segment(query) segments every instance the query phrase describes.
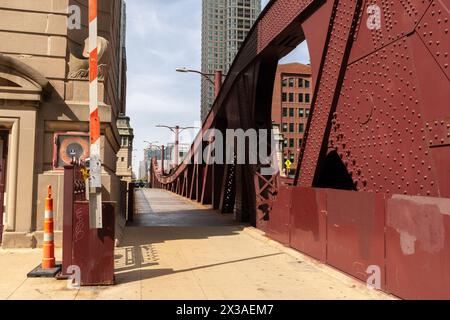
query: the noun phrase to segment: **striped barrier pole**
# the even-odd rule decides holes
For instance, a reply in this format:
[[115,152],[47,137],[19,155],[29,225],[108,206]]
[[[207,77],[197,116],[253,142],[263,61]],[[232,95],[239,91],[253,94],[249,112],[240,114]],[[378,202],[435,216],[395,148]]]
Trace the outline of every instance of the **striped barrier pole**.
[[98,54],[97,31],[98,24],[97,21],[97,0],[89,0],[89,76],[90,82],[89,95],[90,117],[90,193],[89,197],[90,207],[90,226],[93,230],[102,228],[102,218],[101,179],[100,137],[100,122],[98,104]]
[[43,253],[42,265],[42,269],[51,269],[55,268],[55,257],[54,234],[54,225],[53,208],[52,189],[50,185],[48,187],[48,192],[47,196],[45,200],[45,211],[44,230]]

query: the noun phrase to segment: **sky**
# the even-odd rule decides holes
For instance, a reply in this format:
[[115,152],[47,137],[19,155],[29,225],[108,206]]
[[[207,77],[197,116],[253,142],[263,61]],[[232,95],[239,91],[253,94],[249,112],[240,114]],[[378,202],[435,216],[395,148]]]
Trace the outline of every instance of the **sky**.
[[[138,174],[139,163],[143,158],[143,150],[147,145],[144,140],[152,142],[157,141],[159,145],[174,142],[174,136],[168,129],[154,127],[160,124],[172,126],[178,125],[200,127],[200,75],[179,73],[174,70],[180,67],[200,70],[201,62],[201,0],[127,0],[127,61],[128,65],[127,76],[127,114],[131,119],[131,124],[134,129],[133,171]],[[308,63],[308,53],[306,45],[301,45],[297,50],[283,60],[282,63],[297,61]],[[181,135],[180,143],[191,143],[196,134],[195,130],[187,130]],[[263,9],[269,0],[262,0]]]

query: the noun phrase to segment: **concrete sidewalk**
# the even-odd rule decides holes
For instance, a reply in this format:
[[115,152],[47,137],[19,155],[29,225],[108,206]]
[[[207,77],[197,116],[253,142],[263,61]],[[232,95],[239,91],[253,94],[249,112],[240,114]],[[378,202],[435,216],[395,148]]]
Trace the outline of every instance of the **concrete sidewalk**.
[[204,227],[200,228],[172,227],[132,227],[125,230],[125,246],[116,250],[116,277],[117,285],[110,287],[95,287],[78,290],[70,290],[66,288],[66,282],[49,279],[26,279],[26,274],[40,262],[41,250],[18,250],[0,251],[0,299],[201,299],[385,299],[390,297],[382,293],[367,289],[363,284],[328,267],[315,263],[306,257],[302,258],[285,253],[274,245],[270,245],[270,240],[261,241],[258,237],[257,232],[239,227]]
[[[197,300],[214,299],[392,299],[387,295],[367,288],[364,284],[264,237],[258,230],[238,225],[220,225],[217,220],[229,219],[209,210],[198,211],[199,206],[177,197],[177,203],[185,212],[186,226],[157,226],[155,221],[151,221],[151,226],[138,226],[139,219],[135,220],[137,225],[126,228],[122,247],[116,249],[116,277],[117,285],[109,287],[96,287],[71,290],[66,288],[66,282],[50,279],[26,279],[26,274],[40,262],[41,250],[32,250],[0,251],[0,299],[193,299]],[[159,209],[145,208],[145,204],[140,205],[141,217],[144,225],[149,224],[150,218],[145,216],[159,210],[167,210],[168,203]],[[203,226],[192,226],[187,212],[197,212],[201,217],[193,215],[192,219],[205,222]],[[176,197],[170,194],[151,194],[144,190],[142,197]],[[168,222],[167,217],[162,216],[163,221]],[[60,258],[62,252],[56,252]],[[180,214],[177,210],[174,215]]]

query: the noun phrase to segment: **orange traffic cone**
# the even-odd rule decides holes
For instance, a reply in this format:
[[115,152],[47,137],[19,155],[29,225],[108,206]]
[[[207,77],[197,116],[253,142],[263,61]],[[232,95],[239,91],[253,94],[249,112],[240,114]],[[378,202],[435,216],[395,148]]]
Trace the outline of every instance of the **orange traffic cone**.
[[50,269],[55,268],[55,262],[54,231],[53,206],[52,191],[51,184],[48,187],[48,193],[47,197],[45,201],[45,210],[44,231],[43,254],[42,269]]

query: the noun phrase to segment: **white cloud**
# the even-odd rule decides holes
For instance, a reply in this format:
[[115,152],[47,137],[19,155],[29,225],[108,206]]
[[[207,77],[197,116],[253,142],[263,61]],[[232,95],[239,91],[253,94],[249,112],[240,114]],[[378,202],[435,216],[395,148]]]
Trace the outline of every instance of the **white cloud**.
[[[127,104],[127,113],[131,118],[131,123],[134,128],[136,156],[133,162],[135,172],[137,172],[138,164],[143,157],[144,140],[153,141],[157,140],[161,143],[173,142],[173,137],[169,130],[154,128],[158,124],[189,126],[199,125],[200,111],[200,76],[192,74],[183,74],[175,72],[176,67],[188,67],[200,70],[201,60],[201,0],[127,0],[127,49],[128,71]],[[293,53],[293,58],[296,54],[299,60],[304,62],[305,53],[304,48],[297,53]],[[181,139],[185,142],[190,142],[194,135],[187,132]],[[267,4],[269,0],[262,0],[263,7]]]

